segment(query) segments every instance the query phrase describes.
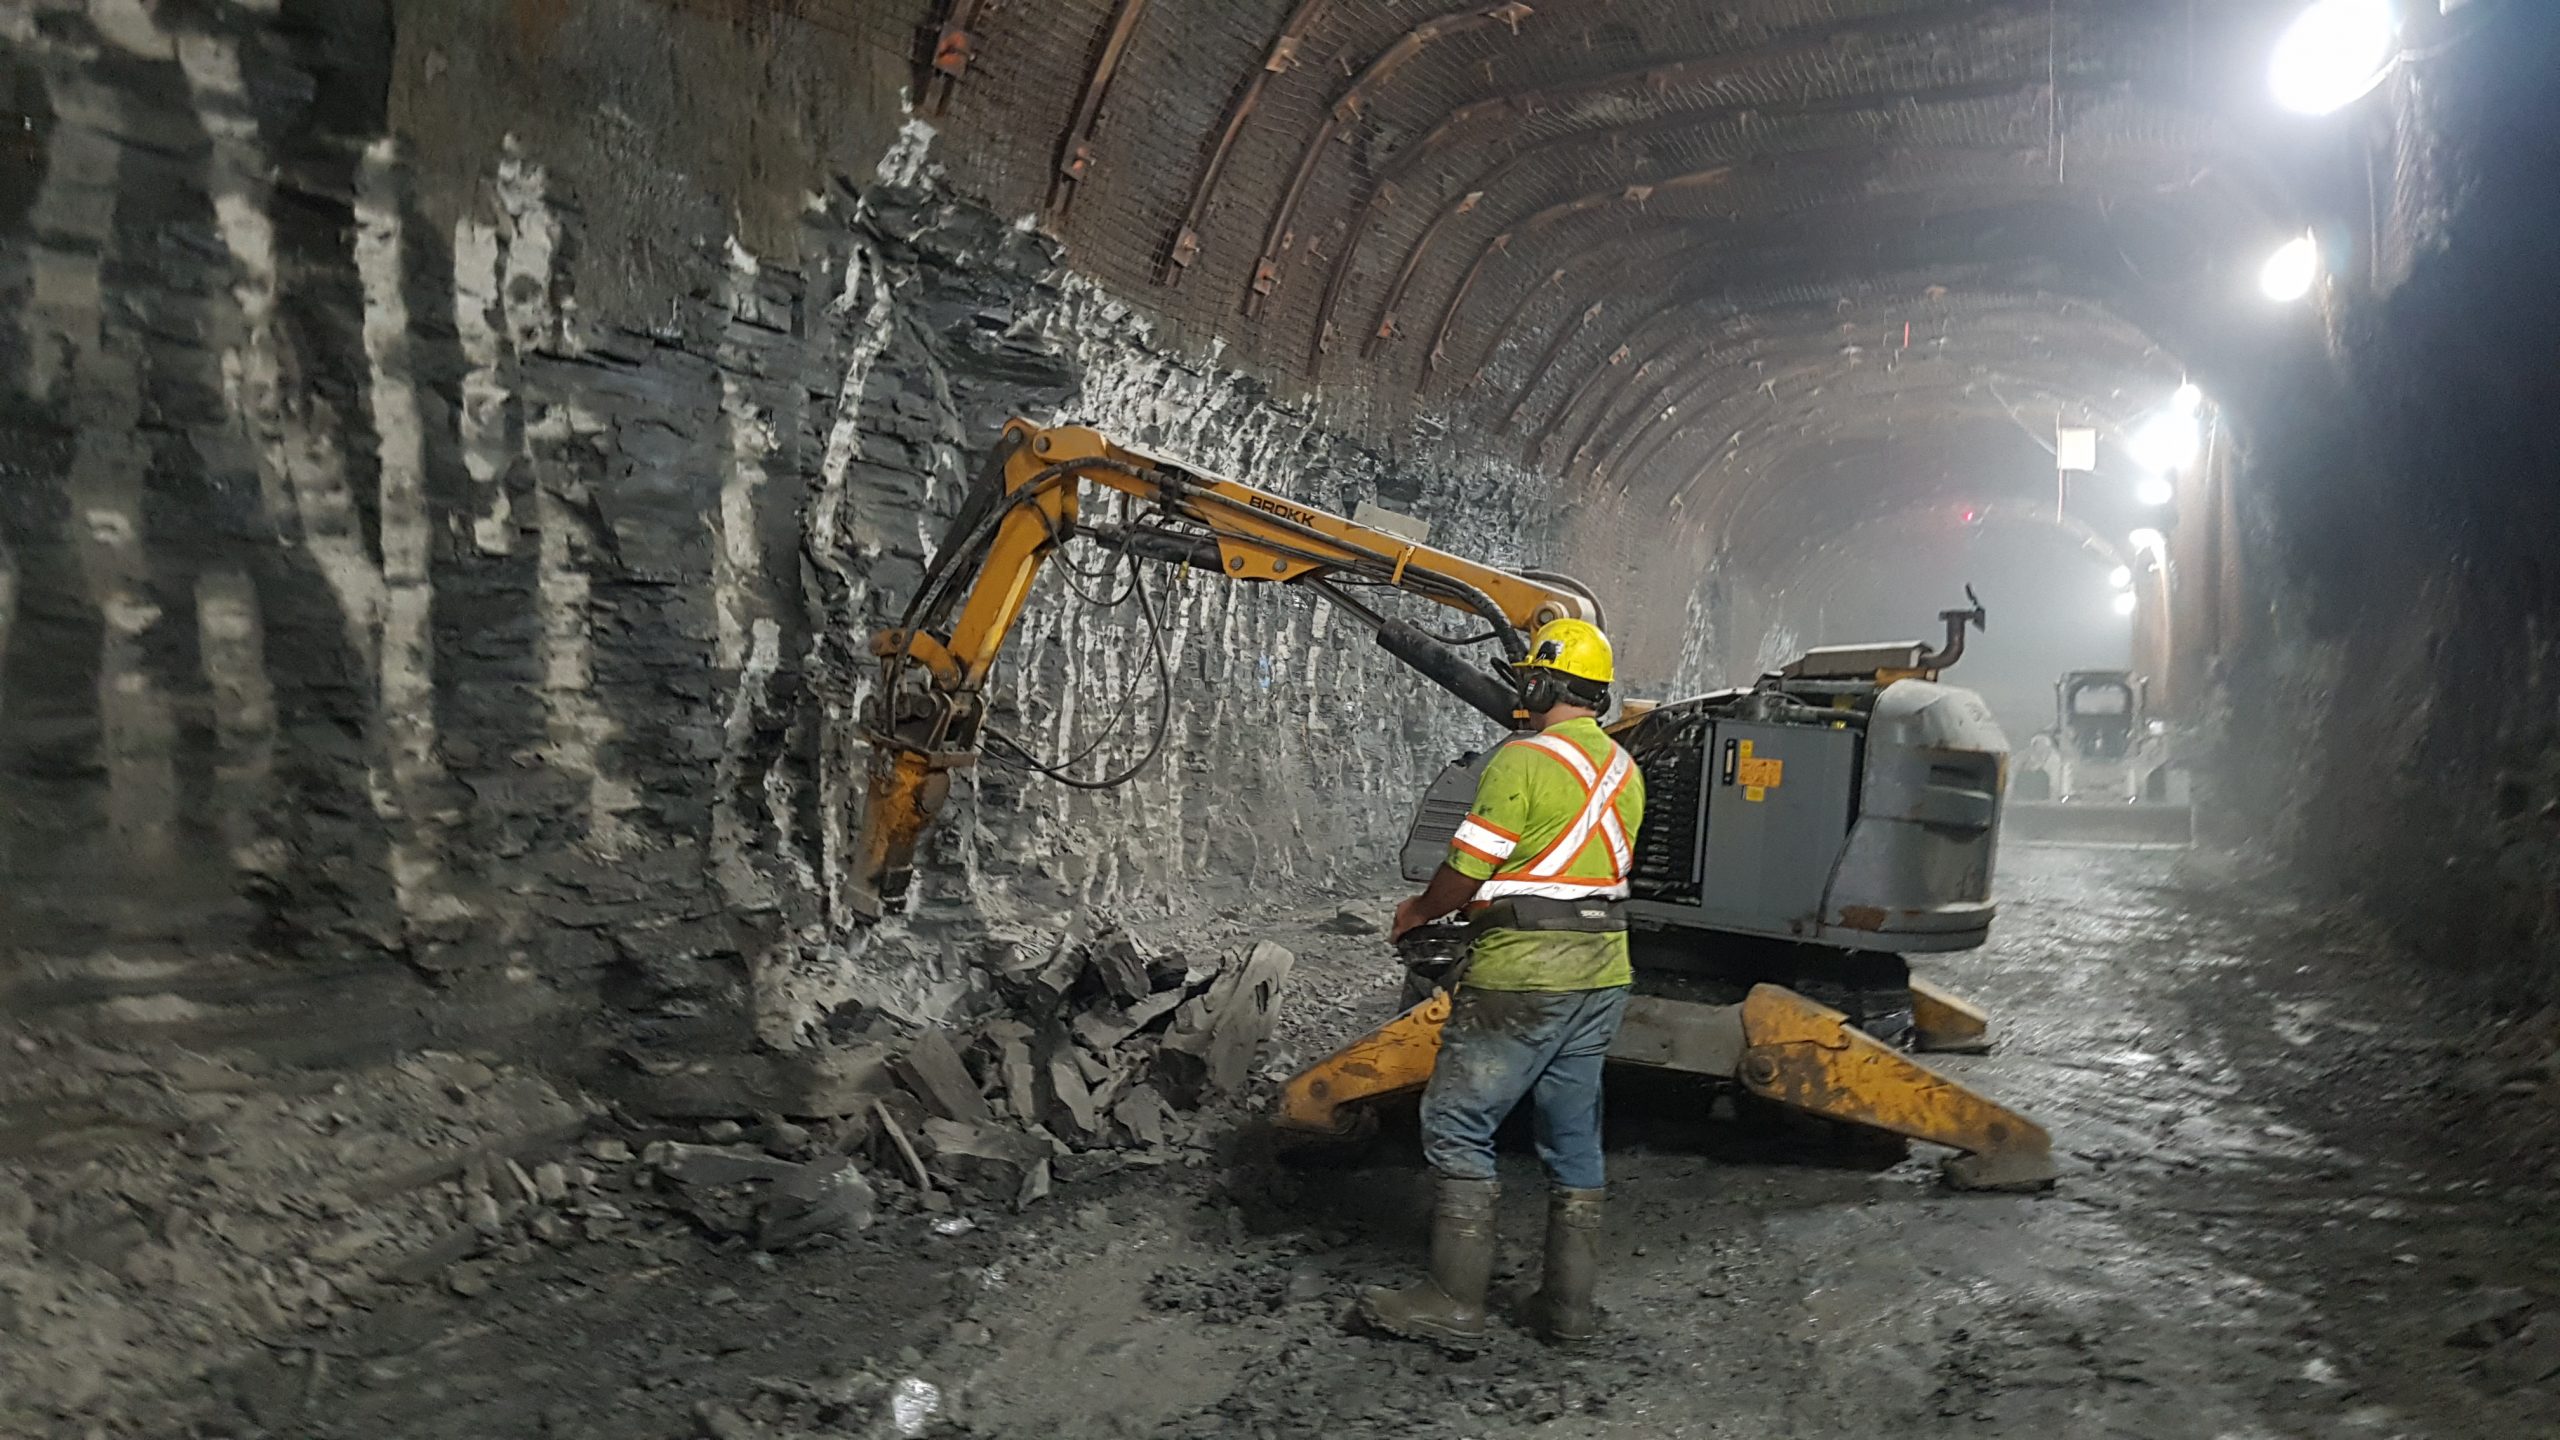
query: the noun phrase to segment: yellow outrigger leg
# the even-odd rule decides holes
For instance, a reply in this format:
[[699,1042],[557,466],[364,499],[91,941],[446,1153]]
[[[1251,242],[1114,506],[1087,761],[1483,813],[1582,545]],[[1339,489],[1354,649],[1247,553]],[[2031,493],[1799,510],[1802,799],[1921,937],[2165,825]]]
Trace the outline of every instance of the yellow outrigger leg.
[[1909,980],[1914,1020],[1914,1049],[1926,1053],[1983,1054],[1991,1048],[1989,1016],[1981,1008],[1916,975]]
[[1450,993],[1437,989],[1430,997],[1293,1077],[1283,1089],[1275,1122],[1283,1128],[1308,1134],[1341,1136],[1357,1132],[1352,1106],[1423,1088],[1436,1064],[1442,1028],[1452,1012]]
[[[1761,984],[1739,1005],[1716,1006],[1636,995],[1611,1060],[1733,1081],[1749,1093],[1803,1112],[1961,1151],[1943,1167],[1949,1183],[1968,1190],[2018,1191],[2048,1188],[2056,1179],[2049,1134],[2039,1125],[1849,1025],[1846,1015],[1782,987]],[[1293,1131],[1338,1136],[1357,1132],[1352,1106],[1423,1087],[1430,1075],[1452,1002],[1443,991],[1293,1077],[1282,1091],[1275,1123]]]

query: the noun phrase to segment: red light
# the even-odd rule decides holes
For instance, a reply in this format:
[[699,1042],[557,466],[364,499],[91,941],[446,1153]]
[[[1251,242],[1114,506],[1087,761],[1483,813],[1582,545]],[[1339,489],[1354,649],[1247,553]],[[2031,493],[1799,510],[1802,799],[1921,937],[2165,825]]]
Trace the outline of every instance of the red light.
[[1968,508],[1963,511],[1963,521],[1968,524],[1976,523],[1979,517],[1978,509]]

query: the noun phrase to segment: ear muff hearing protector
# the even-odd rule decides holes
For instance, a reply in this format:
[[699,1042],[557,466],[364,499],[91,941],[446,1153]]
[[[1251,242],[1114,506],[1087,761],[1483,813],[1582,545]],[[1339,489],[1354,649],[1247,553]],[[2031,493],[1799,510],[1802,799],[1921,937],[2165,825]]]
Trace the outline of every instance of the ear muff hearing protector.
[[1522,709],[1530,715],[1540,714],[1565,702],[1569,697],[1567,692],[1568,678],[1553,669],[1534,667],[1520,670],[1519,696]]

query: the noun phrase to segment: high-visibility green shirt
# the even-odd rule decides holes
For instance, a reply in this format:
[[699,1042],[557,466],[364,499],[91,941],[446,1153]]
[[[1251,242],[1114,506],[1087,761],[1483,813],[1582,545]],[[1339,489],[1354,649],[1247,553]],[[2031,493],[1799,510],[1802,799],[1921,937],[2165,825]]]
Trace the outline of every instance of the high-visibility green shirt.
[[[1589,803],[1597,785],[1609,783],[1612,765],[1623,752],[1592,718],[1558,724],[1541,735],[1508,740],[1487,765],[1469,815],[1454,838],[1447,863],[1461,873],[1485,882],[1479,903],[1519,894],[1543,894],[1561,898],[1625,894],[1626,872],[1646,801],[1641,773],[1628,761],[1613,804],[1599,808]],[[1463,983],[1490,990],[1558,992],[1629,985],[1632,975],[1627,935],[1495,930],[1479,935]],[[1566,742],[1585,759],[1580,766],[1557,752],[1555,741]]]

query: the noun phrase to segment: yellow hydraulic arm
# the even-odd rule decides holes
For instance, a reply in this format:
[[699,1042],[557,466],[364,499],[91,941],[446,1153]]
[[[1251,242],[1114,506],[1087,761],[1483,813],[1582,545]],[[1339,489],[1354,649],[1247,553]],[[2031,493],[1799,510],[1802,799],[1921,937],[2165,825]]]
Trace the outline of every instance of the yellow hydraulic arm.
[[[1354,591],[1390,587],[1478,617],[1511,661],[1526,654],[1525,633],[1555,618],[1602,619],[1590,592],[1566,577],[1491,569],[1391,532],[1112,444],[1090,428],[1045,428],[1014,420],[969,494],[900,623],[871,638],[883,672],[865,720],[872,747],[869,799],[852,875],[854,909],[872,919],[903,903],[918,842],[948,799],[951,771],[973,764],[986,737],[984,689],[1046,559],[1079,534],[1130,555],[1241,581],[1306,585],[1371,626],[1383,648],[1505,726],[1517,716],[1510,684],[1455,645],[1367,607]],[[1714,1006],[1638,994],[1612,1059],[1718,1078],[1793,1108],[1956,1148],[1950,1178],[1975,1188],[2031,1188],[2052,1182],[2051,1144],[2041,1128],[1855,1030],[1842,1015],[1777,986],[1761,985],[1740,1005]],[[1297,1075],[1282,1092],[1280,1123],[1319,1134],[1343,1129],[1354,1105],[1422,1086],[1433,1068],[1452,1001],[1443,992]],[[1921,1010],[1950,1048],[1981,1039],[1982,1017],[1952,998],[1930,991]],[[1088,483],[1131,497],[1118,524],[1080,524],[1080,499]]]
[[1353,586],[1388,587],[1470,613],[1488,624],[1510,660],[1525,654],[1524,633],[1554,618],[1600,619],[1590,592],[1566,577],[1503,571],[1241,484],[1117,446],[1090,428],[1045,428],[1015,419],[968,498],[901,623],[872,637],[884,670],[866,722],[872,749],[869,797],[851,888],[856,911],[872,920],[903,903],[917,844],[948,798],[951,771],[974,764],[983,739],[983,688],[1045,561],[1079,529],[1080,491],[1089,482],[1131,496],[1147,508],[1131,524],[1086,528],[1081,532],[1131,554],[1241,581],[1303,584],[1319,590],[1375,628],[1382,647],[1503,724],[1513,715],[1509,690],[1491,671],[1413,625],[1377,614],[1348,593]]

